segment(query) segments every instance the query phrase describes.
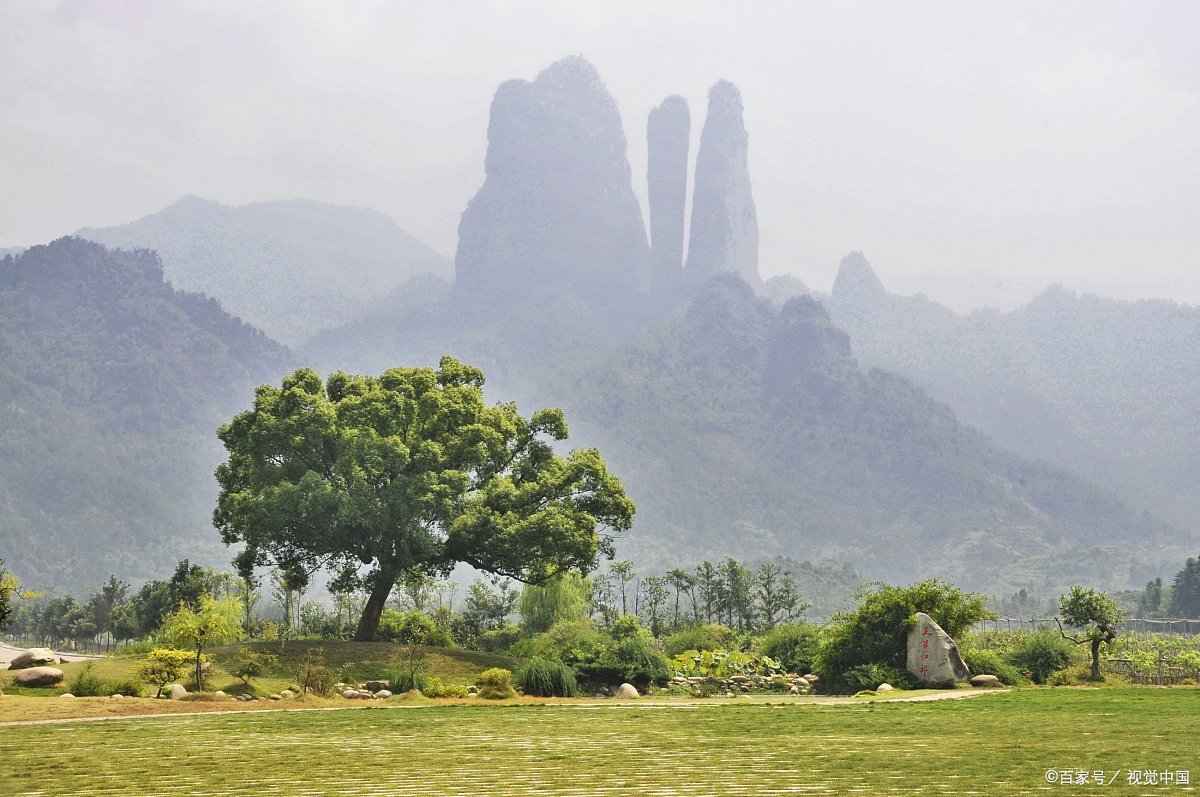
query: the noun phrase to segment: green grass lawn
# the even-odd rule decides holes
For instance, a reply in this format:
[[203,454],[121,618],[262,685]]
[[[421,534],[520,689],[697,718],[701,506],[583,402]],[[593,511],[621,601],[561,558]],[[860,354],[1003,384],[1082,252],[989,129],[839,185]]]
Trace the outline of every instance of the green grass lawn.
[[[512,706],[452,705],[302,712],[215,714],[0,728],[0,789],[26,795],[497,795],[586,795],[961,794],[1006,795],[1042,793],[1160,795],[1195,792],[1195,786],[1127,786],[1127,770],[1185,770],[1200,780],[1200,689],[1107,688],[1103,689],[1029,689],[959,700],[919,703],[846,701],[841,706],[784,699],[731,700],[717,706],[668,701]],[[1112,786],[1066,786],[1046,783],[1046,770],[1121,772]]]

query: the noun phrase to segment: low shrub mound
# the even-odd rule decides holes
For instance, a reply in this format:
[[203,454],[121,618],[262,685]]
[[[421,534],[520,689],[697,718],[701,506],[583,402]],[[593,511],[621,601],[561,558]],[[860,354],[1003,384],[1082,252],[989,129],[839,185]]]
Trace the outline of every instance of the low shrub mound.
[[561,662],[549,659],[535,658],[522,667],[515,675],[516,682],[522,689],[525,695],[544,697],[574,697],[577,693],[577,683],[573,670]]

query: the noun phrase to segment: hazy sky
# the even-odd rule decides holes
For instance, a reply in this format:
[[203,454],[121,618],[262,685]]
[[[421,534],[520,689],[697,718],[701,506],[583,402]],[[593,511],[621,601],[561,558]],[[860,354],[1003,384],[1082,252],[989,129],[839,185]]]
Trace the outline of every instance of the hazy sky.
[[669,93],[687,97],[698,136],[708,85],[726,77],[743,91],[764,275],[791,272],[818,290],[828,290],[840,257],[862,249],[890,289],[963,302],[985,298],[1002,305],[1053,282],[1113,295],[1168,297],[1200,305],[1200,2],[925,3],[629,1],[396,2],[0,0],[0,246],[38,244],[77,228],[126,223],[192,194],[232,204],[279,198],[307,198],[377,208],[438,250],[453,255],[460,212],[481,183],[489,101],[498,82],[527,78],[563,55],[581,54],[596,66],[623,112],[637,193],[645,198],[645,114]]

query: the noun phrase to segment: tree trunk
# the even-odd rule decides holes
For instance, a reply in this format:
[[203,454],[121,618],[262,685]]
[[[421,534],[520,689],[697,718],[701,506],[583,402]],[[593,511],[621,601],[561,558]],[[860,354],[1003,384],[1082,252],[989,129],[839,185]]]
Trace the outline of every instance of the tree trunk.
[[376,579],[364,608],[354,636],[354,641],[375,641],[382,612],[398,576],[398,570],[381,570]]
[[1092,664],[1091,671],[1091,679],[1097,681],[1101,679],[1099,657],[1100,639],[1093,639],[1091,642]]

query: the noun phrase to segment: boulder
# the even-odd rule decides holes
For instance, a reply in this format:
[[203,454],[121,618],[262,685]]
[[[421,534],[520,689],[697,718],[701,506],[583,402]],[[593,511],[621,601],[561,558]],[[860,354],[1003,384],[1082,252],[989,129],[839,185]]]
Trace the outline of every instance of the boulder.
[[805,677],[801,677],[792,681],[792,685],[801,688],[809,688],[811,685],[810,681]]
[[373,693],[387,689],[390,685],[388,681],[384,680],[372,680],[366,682],[363,687],[364,689]]
[[639,694],[636,688],[632,685],[628,683],[622,683],[617,690],[615,697],[619,699],[627,699],[638,698]]
[[62,698],[75,698],[74,694],[68,693],[64,693],[59,697]]
[[820,681],[820,677],[818,675],[811,673],[806,674],[801,677],[810,684],[814,684]]
[[393,693],[389,690],[383,689],[375,693],[375,697],[381,699],[386,699],[392,697]]
[[271,694],[268,698],[272,701],[279,701],[283,699],[281,695],[276,693],[277,694]]
[[64,679],[64,672],[56,667],[39,666],[21,670],[14,676],[13,681],[15,685],[25,687],[47,687],[59,685]]
[[887,692],[894,691],[894,687],[890,684],[885,682],[881,684],[876,688],[875,692]]
[[52,651],[47,648],[30,648],[19,653],[10,661],[9,669],[16,670],[34,667],[39,667],[61,663],[60,658]]
[[226,697],[227,695],[224,691],[220,690],[219,690],[214,693],[214,696],[221,698]]
[[934,620],[924,613],[918,611],[916,625],[909,631],[907,649],[907,668],[919,681],[927,683],[940,683],[966,681],[970,676],[970,671],[960,656],[956,643]]
[[181,700],[189,694],[185,687],[180,684],[172,684],[166,687],[166,697],[172,700]]
[[997,676],[988,674],[978,674],[970,678],[971,685],[975,687],[997,687],[1002,684]]
[[342,692],[342,697],[346,699],[352,699],[356,698],[358,693],[357,690],[351,689],[347,689]]
[[295,693],[289,689],[285,689],[279,693],[282,699],[290,699],[294,697]]

